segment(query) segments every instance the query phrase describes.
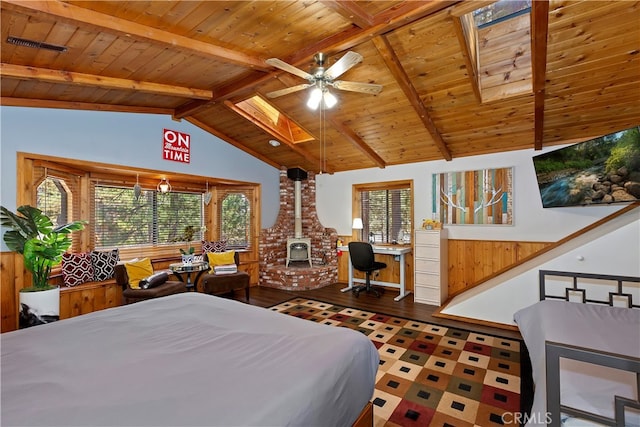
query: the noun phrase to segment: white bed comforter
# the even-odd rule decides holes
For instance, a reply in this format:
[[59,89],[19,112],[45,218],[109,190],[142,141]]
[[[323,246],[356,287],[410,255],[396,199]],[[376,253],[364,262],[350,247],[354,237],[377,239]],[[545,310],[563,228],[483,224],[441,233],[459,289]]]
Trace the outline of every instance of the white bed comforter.
[[241,303],[198,293],[184,293],[98,312],[2,335],[1,426],[282,426],[286,425],[325,426],[351,425],[372,395],[378,363],[378,353],[368,337],[352,330],[322,325]]

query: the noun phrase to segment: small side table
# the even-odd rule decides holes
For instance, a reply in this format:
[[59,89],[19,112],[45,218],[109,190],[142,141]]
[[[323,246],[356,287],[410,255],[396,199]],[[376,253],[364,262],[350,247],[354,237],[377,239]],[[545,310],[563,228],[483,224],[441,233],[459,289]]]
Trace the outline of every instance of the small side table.
[[[209,270],[209,264],[206,262],[195,262],[190,264],[178,263],[169,264],[169,269],[177,276],[180,281],[184,282],[188,291],[197,291],[197,284],[202,274]],[[192,282],[191,276],[195,273],[195,276]]]

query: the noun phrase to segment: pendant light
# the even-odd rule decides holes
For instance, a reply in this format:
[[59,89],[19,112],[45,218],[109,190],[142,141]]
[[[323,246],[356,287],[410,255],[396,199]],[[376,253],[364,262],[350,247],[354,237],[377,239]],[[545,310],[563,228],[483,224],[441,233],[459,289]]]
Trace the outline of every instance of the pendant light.
[[157,191],[163,194],[165,194],[171,192],[172,188],[170,184],[166,178],[162,178],[160,182],[158,183],[157,187]]
[[136,182],[133,188],[134,195],[134,199],[137,203],[142,193],[142,189],[139,183],[139,174],[136,174]]
[[210,202],[212,198],[212,194],[209,190],[208,186],[208,182],[207,180],[206,187],[206,191],[203,196],[203,200],[205,204],[205,205],[209,205]]

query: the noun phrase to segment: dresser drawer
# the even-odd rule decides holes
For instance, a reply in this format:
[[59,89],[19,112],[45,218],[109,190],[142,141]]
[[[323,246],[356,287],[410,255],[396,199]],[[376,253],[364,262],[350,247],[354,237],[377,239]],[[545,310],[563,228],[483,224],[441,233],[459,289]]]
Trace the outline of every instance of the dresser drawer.
[[440,245],[440,231],[435,231],[431,232],[416,232],[415,243],[417,244]]
[[440,246],[431,246],[415,245],[415,258],[423,258],[440,259]]
[[416,272],[415,277],[415,283],[416,287],[420,285],[433,286],[439,288],[441,279],[439,274],[430,274],[426,273]]
[[418,302],[433,303],[431,304],[440,305],[441,301],[440,300],[441,297],[439,288],[428,288],[416,286],[414,292],[414,300]]
[[415,258],[415,272],[423,272],[439,274],[440,272],[440,262],[435,259],[427,259]]

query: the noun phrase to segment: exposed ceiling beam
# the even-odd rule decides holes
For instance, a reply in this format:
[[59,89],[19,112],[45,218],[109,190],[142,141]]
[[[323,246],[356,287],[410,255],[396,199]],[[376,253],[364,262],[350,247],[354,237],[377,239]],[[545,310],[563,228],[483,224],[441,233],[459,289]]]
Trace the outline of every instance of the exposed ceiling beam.
[[0,104],[4,106],[44,108],[51,108],[75,110],[102,111],[137,113],[153,114],[172,115],[173,109],[139,106],[131,106],[93,103],[69,101],[61,101],[42,99],[16,98],[12,97],[0,97]]
[[361,151],[376,164],[380,168],[386,168],[386,162],[361,138],[350,128],[343,123],[339,122],[334,118],[330,118],[329,120],[334,127],[349,140],[353,143],[353,145]]
[[[471,50],[471,44],[467,37],[473,37],[477,43],[477,31],[473,28],[474,34],[466,34],[464,21],[469,21],[468,15],[459,16],[452,16],[452,21],[454,28],[461,50],[464,59],[467,72],[473,92],[478,103],[482,103],[482,99],[479,86],[479,80],[477,67],[473,59],[477,57]],[[473,46],[477,46],[475,42]]]
[[235,147],[260,160],[276,168],[280,169],[284,165],[280,165],[257,152],[245,146],[245,145],[212,127],[199,120],[192,117],[187,117],[185,120],[194,125],[217,137]]
[[452,156],[449,149],[438,131],[421,99],[415,88],[412,84],[393,49],[386,37],[382,36],[378,36],[372,40],[385,63],[414,109],[431,135],[437,147],[445,160],[452,161]]
[[[318,52],[325,52],[329,55],[349,49],[370,39],[375,36],[409,24],[457,3],[460,1],[433,0],[429,2],[410,1],[402,4],[402,7],[390,9],[374,17],[376,24],[372,27],[361,29],[355,26],[300,49],[288,57],[280,59],[294,66],[300,66],[306,63]],[[214,101],[224,100],[247,92],[259,85],[275,77],[284,71],[278,70],[266,75],[256,76],[255,73],[247,75],[226,86],[214,89]],[[193,101],[177,108],[174,114],[179,118],[184,117],[206,107],[207,101]]]
[[534,150],[541,150],[543,145],[544,131],[545,88],[547,57],[548,27],[549,4],[547,0],[532,1],[531,17],[532,51],[532,63],[534,102]]
[[74,24],[88,25],[101,30],[107,30],[111,33],[117,33],[124,37],[164,44],[170,47],[183,49],[205,57],[212,57],[223,62],[235,64],[259,70],[265,70],[269,69],[262,58],[250,55],[218,45],[207,43],[162,30],[94,11],[56,0],[45,1],[33,0],[2,0],[2,9],[21,11],[26,11],[32,14],[38,13],[43,20],[48,16],[53,16]]
[[364,29],[354,27],[310,45],[305,49],[301,49],[283,60],[293,65],[299,65],[309,60],[316,52],[324,52],[330,55],[352,48],[374,37],[410,24],[459,2],[458,1],[433,0],[428,2],[422,1],[410,1],[403,3],[402,7],[389,9],[374,17],[374,25]]
[[374,17],[366,11],[355,2],[350,0],[337,1],[333,0],[321,0],[320,3],[336,12],[356,25],[361,28],[367,28],[372,26],[374,22]]
[[15,78],[22,80],[31,80],[55,83],[65,83],[71,85],[100,87],[107,89],[117,89],[128,90],[151,93],[161,95],[201,99],[211,99],[213,95],[212,91],[208,90],[145,82],[128,79],[115,78],[89,74],[18,65],[4,63],[0,63],[0,76]]

